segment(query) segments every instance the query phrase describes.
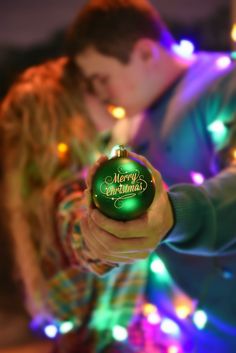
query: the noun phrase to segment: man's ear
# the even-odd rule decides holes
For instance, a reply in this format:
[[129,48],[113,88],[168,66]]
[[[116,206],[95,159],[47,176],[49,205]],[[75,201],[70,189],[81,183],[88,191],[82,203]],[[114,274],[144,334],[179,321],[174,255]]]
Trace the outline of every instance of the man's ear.
[[135,45],[134,50],[135,54],[139,56],[141,60],[146,61],[146,62],[156,60],[159,56],[159,46],[157,42],[151,39],[147,38],[141,38],[143,39],[139,39]]

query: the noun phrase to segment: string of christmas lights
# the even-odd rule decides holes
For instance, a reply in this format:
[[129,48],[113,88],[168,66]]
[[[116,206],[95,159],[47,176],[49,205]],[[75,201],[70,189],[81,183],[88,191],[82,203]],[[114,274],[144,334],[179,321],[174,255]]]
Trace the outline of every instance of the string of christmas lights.
[[[144,302],[139,313],[133,318],[129,326],[125,327],[117,325],[111,328],[114,341],[130,344],[135,349],[134,352],[143,353],[181,353],[190,352],[194,343],[191,340],[191,331],[204,329],[208,320],[208,313],[201,309],[196,301],[189,297],[178,288],[168,272],[164,263],[156,254],[153,254],[150,261],[150,272],[152,276],[156,277],[158,291],[162,290],[162,296],[164,299],[160,301],[160,306],[149,302]],[[36,318],[32,322],[31,329],[40,328],[48,338],[53,339],[59,335],[65,334],[77,328],[77,321],[73,318],[64,322],[53,320],[49,322],[42,322]],[[211,135],[213,140],[219,144],[224,143],[228,137],[228,129],[223,117],[216,120],[208,126],[208,130]],[[173,51],[179,55],[186,57],[194,55],[194,44],[184,39],[177,45],[173,46]],[[220,71],[226,69],[236,58],[236,51],[232,51],[231,53],[223,55],[215,62]],[[190,174],[193,184],[198,185],[202,184],[205,180],[205,176],[196,170],[191,170]],[[125,111],[120,107],[110,107],[110,112],[115,118],[120,119],[125,118]],[[64,160],[68,153],[68,146],[62,142],[58,146],[58,157]],[[231,36],[235,46],[236,41],[236,24],[234,24],[232,29]],[[236,161],[236,147],[229,151],[231,161]],[[226,269],[225,278],[231,278],[231,274]]]

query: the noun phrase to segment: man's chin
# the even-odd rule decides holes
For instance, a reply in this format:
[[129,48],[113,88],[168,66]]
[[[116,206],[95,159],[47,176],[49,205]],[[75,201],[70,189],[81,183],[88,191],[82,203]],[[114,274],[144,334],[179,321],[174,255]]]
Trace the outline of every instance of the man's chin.
[[136,116],[140,114],[142,111],[139,110],[134,108],[126,108],[126,114],[127,118],[131,118]]

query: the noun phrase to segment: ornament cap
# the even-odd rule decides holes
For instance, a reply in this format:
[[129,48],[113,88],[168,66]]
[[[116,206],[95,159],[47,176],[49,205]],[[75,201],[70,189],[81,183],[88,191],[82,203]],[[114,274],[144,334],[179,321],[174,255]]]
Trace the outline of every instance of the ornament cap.
[[124,157],[122,158],[127,158],[128,154],[128,153],[126,149],[123,145],[119,145],[115,152],[115,154],[116,152],[115,157],[121,158]]

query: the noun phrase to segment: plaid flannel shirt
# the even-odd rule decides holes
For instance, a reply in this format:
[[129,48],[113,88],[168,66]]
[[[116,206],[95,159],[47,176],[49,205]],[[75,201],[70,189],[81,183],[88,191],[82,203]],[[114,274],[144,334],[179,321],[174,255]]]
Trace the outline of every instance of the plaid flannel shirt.
[[86,263],[87,261],[80,232],[79,221],[83,207],[82,202],[84,183],[79,179],[64,186],[56,196],[56,219],[60,248],[63,253],[62,255],[67,258],[67,265],[58,271],[48,279],[48,294],[46,299],[52,315],[56,320],[63,321],[69,320],[73,322],[76,329],[86,325],[87,329],[95,333],[94,352],[100,352],[107,345],[112,342],[112,328],[116,325],[127,327],[138,306],[144,293],[148,270],[148,260],[143,260],[131,265],[125,265],[117,267],[103,277],[99,277],[88,271],[90,264]]

